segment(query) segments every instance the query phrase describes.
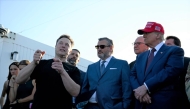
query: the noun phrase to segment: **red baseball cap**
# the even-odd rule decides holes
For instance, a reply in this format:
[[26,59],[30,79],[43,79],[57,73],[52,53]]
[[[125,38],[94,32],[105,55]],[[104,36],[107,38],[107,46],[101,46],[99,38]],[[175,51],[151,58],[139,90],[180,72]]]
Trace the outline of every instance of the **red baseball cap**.
[[147,33],[152,32],[160,32],[164,34],[164,29],[162,25],[158,23],[154,22],[147,22],[147,23],[144,29],[140,29],[136,32],[140,35],[144,34],[144,32],[149,32]]

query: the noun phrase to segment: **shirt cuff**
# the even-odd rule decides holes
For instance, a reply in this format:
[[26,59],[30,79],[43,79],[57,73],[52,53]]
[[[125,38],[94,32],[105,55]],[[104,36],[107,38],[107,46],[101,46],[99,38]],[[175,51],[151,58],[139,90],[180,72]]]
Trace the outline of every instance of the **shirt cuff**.
[[147,89],[149,94],[150,94],[149,88],[147,86],[145,82],[144,83],[144,84],[146,88]]

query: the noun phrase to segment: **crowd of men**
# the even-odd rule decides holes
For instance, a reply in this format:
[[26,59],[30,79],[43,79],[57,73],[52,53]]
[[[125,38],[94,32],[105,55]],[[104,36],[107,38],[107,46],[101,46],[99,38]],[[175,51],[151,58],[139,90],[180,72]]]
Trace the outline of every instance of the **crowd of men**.
[[22,69],[15,78],[15,82],[18,84],[23,84],[30,78],[35,80],[36,85],[36,89],[31,107],[33,109],[111,109],[190,109],[190,86],[190,58],[184,56],[184,51],[181,47],[181,43],[178,37],[174,36],[169,36],[166,38],[164,44],[164,29],[162,25],[156,22],[147,22],[147,23],[144,29],[140,29],[136,32],[141,36],[137,37],[134,43],[134,51],[136,55],[136,60],[135,60],[129,64],[126,60],[119,59],[113,56],[112,56],[114,49],[114,43],[110,38],[106,37],[99,38],[96,47],[97,51],[98,61],[89,65],[85,73],[76,67],[80,58],[80,51],[77,49],[72,49],[74,45],[74,42],[69,35],[62,35],[57,39],[55,47],[55,58],[46,60],[42,59],[42,58],[46,51],[38,50],[34,53],[33,61]]

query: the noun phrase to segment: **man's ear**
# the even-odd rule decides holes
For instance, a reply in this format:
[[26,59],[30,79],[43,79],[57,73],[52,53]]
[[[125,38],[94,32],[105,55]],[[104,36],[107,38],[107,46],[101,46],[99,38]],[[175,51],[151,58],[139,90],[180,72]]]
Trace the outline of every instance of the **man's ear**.
[[80,61],[80,59],[79,59],[77,63],[81,62]]
[[110,48],[113,52],[114,47],[112,44],[110,47]]
[[68,54],[68,55],[72,52],[72,48],[70,48]]
[[156,38],[159,39],[161,39],[162,35],[158,33]]

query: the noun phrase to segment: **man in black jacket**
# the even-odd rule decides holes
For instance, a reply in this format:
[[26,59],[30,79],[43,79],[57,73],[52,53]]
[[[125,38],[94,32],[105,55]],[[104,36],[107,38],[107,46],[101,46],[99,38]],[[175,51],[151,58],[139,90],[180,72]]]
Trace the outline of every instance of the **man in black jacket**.
[[[182,88],[179,88],[183,91],[184,95],[184,102],[187,106],[188,104],[189,109],[190,109],[190,105],[189,105],[187,96],[185,90],[185,77],[187,73],[188,63],[189,65],[190,59],[189,57],[184,57],[184,68],[182,74],[181,72],[180,81],[180,85],[178,85]],[[179,38],[175,36],[167,36],[166,39],[165,44],[169,46],[176,46],[181,47],[181,42]]]
[[[77,49],[72,49],[71,53],[68,55],[67,60],[70,64],[76,67],[80,60],[80,51]],[[86,73],[83,71],[79,69],[80,73],[80,85],[82,89],[82,87],[83,81]],[[73,97],[73,109],[77,108],[76,107],[75,101],[75,97]]]

